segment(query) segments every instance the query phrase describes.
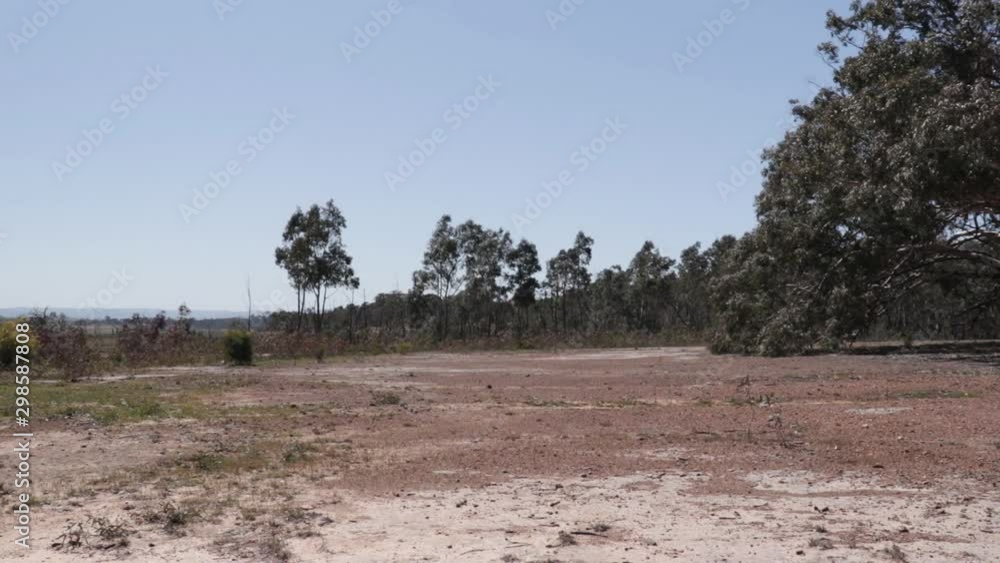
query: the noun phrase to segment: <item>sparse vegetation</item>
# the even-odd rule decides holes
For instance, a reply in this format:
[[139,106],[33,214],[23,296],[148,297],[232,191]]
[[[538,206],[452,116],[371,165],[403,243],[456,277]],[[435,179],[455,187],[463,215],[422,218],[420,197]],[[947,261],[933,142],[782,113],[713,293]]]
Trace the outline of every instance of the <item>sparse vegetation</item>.
[[146,523],[150,523],[160,525],[164,531],[171,535],[177,536],[184,535],[188,526],[197,520],[199,516],[199,512],[192,508],[182,508],[170,501],[161,503],[158,507],[149,509],[141,514],[141,519]]
[[296,442],[286,447],[282,455],[282,460],[287,464],[293,464],[308,460],[311,454],[317,452],[318,448],[314,445],[300,442]]
[[103,550],[127,548],[130,544],[130,536],[135,532],[124,520],[104,517],[91,517],[86,522],[72,521],[67,524],[63,531],[55,540],[52,545],[53,549],[60,551],[71,551],[84,547]]
[[284,539],[280,537],[276,534],[272,534],[262,539],[259,544],[259,550],[263,561],[282,562],[286,562],[291,560],[291,554]]
[[[89,419],[104,424],[130,423],[165,418],[187,418],[204,419],[239,414],[247,410],[239,408],[220,408],[207,405],[201,399],[212,387],[194,381],[180,390],[176,380],[168,387],[161,382],[156,383],[146,380],[126,380],[101,383],[60,383],[33,386],[31,391],[34,398],[32,414],[40,419],[48,418]],[[15,406],[11,403],[0,407],[0,412],[13,417]],[[13,385],[0,385],[0,392],[13,393]]]
[[95,517],[90,520],[90,524],[94,534],[100,542],[98,547],[102,549],[119,548],[127,547],[129,544],[129,537],[134,531],[123,519],[111,519],[104,517]]
[[51,546],[57,550],[73,550],[83,546],[86,538],[86,534],[83,522],[75,521],[71,521],[66,526],[64,530],[56,539]]
[[976,397],[976,393],[956,390],[916,390],[899,393],[897,397],[901,399],[967,399]]
[[372,397],[371,406],[393,406],[402,404],[402,398],[399,394],[389,391],[372,391]]
[[630,408],[654,406],[654,403],[630,397],[627,397],[612,401],[601,401],[597,402],[597,406],[601,408]]
[[[117,381],[37,385],[39,408],[77,410],[72,421],[89,430],[98,415],[107,422],[96,432],[114,442],[123,436],[142,447],[122,449],[123,462],[100,477],[55,493],[50,502],[61,509],[105,502],[110,495],[127,499],[141,534],[192,535],[227,525],[231,531],[212,545],[227,557],[274,562],[310,543],[298,541],[318,536],[317,545],[330,538],[324,526],[341,525],[337,498],[316,502],[338,488],[364,497],[366,488],[391,491],[383,501],[407,506],[420,500],[410,492],[435,487],[445,500],[451,487],[470,487],[441,508],[451,517],[483,518],[503,489],[530,503],[560,526],[516,533],[537,534],[554,550],[582,553],[635,536],[631,524],[597,519],[563,519],[584,503],[603,502],[605,487],[635,470],[639,481],[615,485],[614,494],[632,501],[661,488],[659,481],[683,478],[695,487],[721,463],[739,477],[749,467],[775,466],[795,470],[797,457],[779,447],[798,427],[773,420],[784,406],[811,418],[807,447],[824,449],[829,459],[867,424],[902,416],[901,428],[919,417],[909,408],[881,414],[852,411],[851,402],[869,406],[871,398],[912,403],[920,398],[896,398],[909,390],[949,389],[953,376],[918,372],[926,359],[899,359],[901,372],[916,374],[904,381],[878,378],[879,360],[847,356],[802,360],[796,364],[831,362],[838,379],[784,378],[791,364],[773,361],[774,374],[752,379],[749,390],[726,376],[706,384],[701,358],[671,359],[671,350],[654,359],[646,352],[625,359],[621,353],[590,351],[580,354],[504,356],[506,384],[477,376],[442,378],[454,365],[475,374],[497,364],[496,355],[379,359],[379,376],[368,377],[369,359],[342,360],[333,372],[359,375],[351,383],[318,381],[313,364],[261,368],[263,373],[241,374],[216,369],[212,377],[190,374]],[[968,453],[955,438],[928,427],[918,440],[906,434],[881,441],[869,463],[887,466],[918,443],[939,443],[917,475],[922,481],[940,473],[942,456],[967,468],[996,450],[990,438]],[[418,401],[406,408],[369,409],[376,392],[413,393],[431,376],[435,381],[433,402]],[[82,537],[66,535],[63,548],[117,544],[116,520],[110,516],[103,536],[85,519]],[[965,375],[961,388],[991,401],[988,375]],[[807,397],[821,383],[840,395],[834,408]],[[742,415],[757,412],[753,445],[743,441]],[[633,377],[655,363],[671,376],[669,387],[656,378]],[[395,377],[410,383],[409,370],[417,364],[425,368],[406,390],[386,385]],[[813,524],[794,539],[805,549],[811,536],[832,537]],[[559,483],[533,494],[531,483],[552,471]],[[624,376],[607,375],[603,356],[615,359]],[[741,518],[717,511],[701,518],[725,518],[728,525],[741,526]],[[480,487],[476,471],[494,467],[510,473],[487,469],[493,486]],[[754,359],[733,359],[734,372],[754,367]],[[816,420],[832,413],[840,417],[838,429]],[[977,412],[979,400],[954,405],[965,413]],[[488,403],[468,402],[481,393],[492,382]],[[82,464],[94,459],[90,444],[78,454]],[[539,558],[529,551],[516,551],[522,562]],[[770,501],[773,515],[787,514],[777,501]],[[546,361],[547,376],[537,376],[538,362]],[[726,405],[726,397],[736,394],[740,407]],[[796,503],[818,502],[812,497],[792,497]],[[159,405],[157,412],[139,408],[147,404]],[[132,533],[130,550],[140,545]],[[716,406],[699,407],[699,398]],[[521,475],[539,475],[523,482]]]

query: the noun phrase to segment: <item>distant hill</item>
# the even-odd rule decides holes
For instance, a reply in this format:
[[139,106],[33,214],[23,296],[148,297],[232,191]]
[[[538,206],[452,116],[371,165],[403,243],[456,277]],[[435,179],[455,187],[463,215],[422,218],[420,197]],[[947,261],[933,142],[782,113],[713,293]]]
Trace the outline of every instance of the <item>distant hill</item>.
[[[153,316],[163,311],[169,318],[175,318],[177,313],[176,308],[164,309],[153,309],[145,308],[129,309],[125,308],[117,309],[96,309],[62,308],[54,307],[47,310],[51,313],[63,314],[72,319],[95,320],[103,320],[106,316],[115,319],[127,319],[138,313],[144,316]],[[245,318],[246,312],[241,312],[218,310],[202,310],[194,309],[191,316],[195,319],[218,319]],[[0,318],[12,318],[30,314],[37,308],[14,307],[12,308],[0,308]]]

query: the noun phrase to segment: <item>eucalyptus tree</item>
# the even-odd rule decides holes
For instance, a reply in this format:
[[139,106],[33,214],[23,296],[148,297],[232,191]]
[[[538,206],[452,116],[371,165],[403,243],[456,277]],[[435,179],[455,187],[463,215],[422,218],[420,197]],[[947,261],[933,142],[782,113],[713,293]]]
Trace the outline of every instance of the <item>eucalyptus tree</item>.
[[310,247],[302,234],[302,225],[305,220],[305,214],[298,209],[287,222],[283,235],[283,244],[275,249],[275,263],[286,271],[290,285],[296,290],[296,330],[301,332],[305,313],[309,281],[308,270]]
[[585,293],[590,283],[591,279],[588,267],[592,258],[593,239],[580,230],[576,236],[573,246],[568,249],[560,250],[555,257],[547,262],[546,283],[552,295],[554,305],[558,303],[563,329],[567,331],[569,305],[570,297],[575,302],[577,309],[577,318],[576,323],[578,328],[583,327],[584,308],[586,304],[586,297]]
[[540,284],[536,276],[541,270],[537,248],[533,243],[523,239],[509,251],[507,258],[509,268],[506,274],[506,280],[508,289],[511,294],[511,301],[516,311],[515,330],[519,336],[525,324],[530,328],[530,308],[536,303],[537,293],[540,288]]
[[275,263],[285,269],[293,286],[298,291],[298,310],[300,325],[305,306],[305,296],[310,292],[314,298],[314,330],[318,333],[322,332],[325,310],[329,288],[358,288],[359,282],[352,267],[352,258],[347,252],[341,236],[346,226],[346,220],[333,201],[329,200],[322,206],[315,204],[305,211],[298,207],[287,223],[282,236],[282,243],[275,251]]
[[765,154],[764,187],[757,201],[758,227],[740,241],[719,286],[721,325],[716,347],[774,354],[795,353],[814,345],[835,346],[860,336],[897,301],[960,270],[981,290],[972,305],[988,308],[1000,300],[1000,55],[1000,4],[993,0],[878,0],[852,3],[849,15],[828,14],[827,26],[834,39],[819,48],[835,70],[831,87],[822,89],[810,102],[792,108],[799,124]]
[[631,290],[629,274],[616,264],[599,272],[595,277],[589,289],[591,304],[591,324],[594,330],[599,333],[616,332],[624,332],[631,328],[632,320],[630,316],[629,298]]
[[463,335],[467,324],[470,328],[474,325],[478,327],[478,333],[492,334],[499,326],[500,307],[505,303],[508,289],[504,283],[504,275],[507,264],[507,257],[512,247],[511,235],[502,229],[492,231],[471,220],[458,226],[454,233],[458,243],[459,262],[464,282],[462,297],[465,316],[463,327]]
[[708,289],[710,277],[708,259],[705,252],[701,252],[701,243],[697,243],[682,250],[677,267],[677,280],[674,286],[674,297],[671,301],[671,306],[674,313],[674,318],[690,330],[695,331],[704,330],[710,322],[709,301]]
[[651,332],[655,332],[661,329],[664,314],[670,301],[673,282],[676,280],[676,274],[672,270],[676,261],[668,257],[662,256],[652,241],[646,241],[633,258],[626,273],[628,278],[628,297],[630,313],[630,323],[632,327]]
[[712,326],[716,313],[711,292],[711,288],[718,278],[727,253],[735,246],[737,239],[729,234],[714,241],[708,248],[702,250],[700,242],[682,250],[676,269],[677,278],[674,284],[670,304],[673,313],[673,318],[687,329],[699,335],[703,334]]
[[437,297],[437,312],[436,316],[437,333],[440,338],[446,338],[449,330],[449,302],[452,296],[461,290],[464,284],[460,243],[456,229],[452,224],[452,218],[448,215],[443,215],[438,221],[428,243],[423,258],[422,269],[413,273],[414,293],[422,295],[429,291]]

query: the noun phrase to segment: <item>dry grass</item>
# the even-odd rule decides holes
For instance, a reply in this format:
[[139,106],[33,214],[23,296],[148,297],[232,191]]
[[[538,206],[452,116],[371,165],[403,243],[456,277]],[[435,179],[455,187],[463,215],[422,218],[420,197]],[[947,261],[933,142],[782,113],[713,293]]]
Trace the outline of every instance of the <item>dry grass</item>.
[[185,529],[191,524],[200,518],[200,512],[191,507],[180,507],[172,502],[164,502],[156,508],[148,509],[140,514],[140,518],[142,522],[150,524],[157,524],[167,533],[174,536],[180,536],[186,533]]
[[401,396],[397,393],[385,391],[373,391],[372,394],[371,406],[388,406],[401,405],[403,401]]

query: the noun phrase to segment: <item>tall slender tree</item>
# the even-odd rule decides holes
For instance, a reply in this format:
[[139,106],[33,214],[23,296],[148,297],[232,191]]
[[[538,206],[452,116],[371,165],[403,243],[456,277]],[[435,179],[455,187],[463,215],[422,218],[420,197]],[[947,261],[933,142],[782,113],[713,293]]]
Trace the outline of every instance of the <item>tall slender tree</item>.
[[571,300],[577,308],[575,323],[578,329],[583,327],[583,318],[585,314],[586,301],[584,292],[590,284],[591,278],[588,267],[592,258],[593,239],[580,230],[576,236],[573,246],[568,249],[560,250],[558,254],[548,261],[546,275],[547,286],[551,291],[554,301],[558,302],[563,331],[567,331],[570,305]]
[[427,290],[438,297],[436,320],[438,338],[447,338],[449,330],[449,301],[454,294],[460,291],[464,284],[461,268],[461,255],[460,242],[450,216],[445,214],[439,220],[432,234],[423,257],[423,268],[413,274],[414,292],[422,296]]
[[536,294],[540,287],[540,283],[535,276],[541,271],[537,248],[533,243],[522,239],[517,246],[511,249],[507,257],[510,268],[506,276],[507,286],[512,296],[512,302],[516,312],[515,329],[518,336],[522,333],[525,323],[530,329],[530,309],[536,302]]
[[653,242],[647,240],[632,260],[627,271],[629,282],[629,299],[631,311],[632,327],[651,332],[657,331],[661,328],[663,315],[667,308],[673,283],[676,279],[676,274],[671,271],[675,263],[673,259],[661,255]]
[[485,321],[485,327],[480,326],[477,332],[489,335],[499,328],[499,305],[506,300],[507,288],[503,277],[507,267],[507,259],[512,247],[511,235],[502,229],[496,231],[487,229],[472,221],[467,221],[456,229],[465,282],[464,294],[467,311],[481,323]]
[[352,258],[347,252],[341,236],[346,226],[346,220],[333,201],[329,200],[322,206],[314,204],[304,212],[298,208],[289,220],[282,236],[282,244],[275,251],[275,262],[287,271],[291,282],[300,294],[300,317],[304,308],[304,296],[308,291],[314,297],[314,329],[316,333],[322,333],[328,292],[332,288],[358,288],[359,282],[352,267]]

